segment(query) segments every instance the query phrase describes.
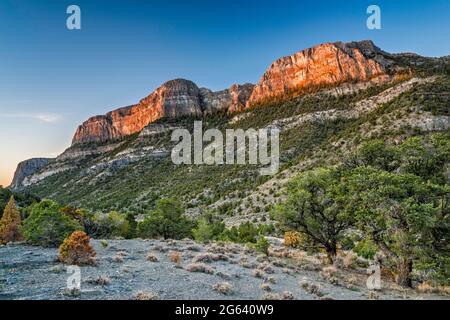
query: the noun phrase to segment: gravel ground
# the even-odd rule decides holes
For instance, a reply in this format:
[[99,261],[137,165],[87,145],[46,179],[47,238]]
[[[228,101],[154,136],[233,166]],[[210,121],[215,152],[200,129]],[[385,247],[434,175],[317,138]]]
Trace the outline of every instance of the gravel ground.
[[[384,289],[373,294],[366,289],[364,269],[344,272],[340,270],[336,279],[331,281],[322,275],[320,262],[307,258],[300,263],[294,259],[270,256],[265,257],[242,246],[234,244],[221,245],[215,244],[201,245],[189,240],[178,241],[150,240],[108,240],[105,248],[99,240],[93,240],[92,243],[97,253],[97,266],[81,267],[81,292],[68,293],[66,283],[69,275],[66,271],[66,266],[57,261],[57,249],[34,247],[21,244],[17,244],[0,247],[0,300],[17,299],[185,299],[289,299],[368,299],[369,297],[381,299],[436,299],[449,298],[444,296],[420,294],[412,290],[403,291],[390,289]],[[173,250],[181,253],[181,262],[177,265],[171,261],[170,254]],[[189,272],[194,267],[205,267],[209,273],[201,272]],[[150,254],[158,260],[154,262],[147,259]],[[350,285],[345,279],[353,279]],[[278,248],[278,252],[282,252],[283,248]]]

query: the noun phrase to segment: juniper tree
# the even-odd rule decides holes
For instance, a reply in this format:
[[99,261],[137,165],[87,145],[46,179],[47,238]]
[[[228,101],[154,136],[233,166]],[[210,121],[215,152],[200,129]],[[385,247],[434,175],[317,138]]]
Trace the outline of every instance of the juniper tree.
[[338,243],[343,234],[353,224],[353,218],[351,213],[346,208],[347,193],[345,190],[345,184],[340,183],[343,172],[342,169],[327,169],[321,168],[316,170],[304,173],[290,183],[288,187],[288,191],[287,200],[276,208],[274,216],[281,224],[283,229],[291,231],[294,230],[304,234],[316,243],[324,247],[330,263],[334,262],[337,253]]
[[11,196],[8,203],[5,208],[2,217],[0,221],[0,243],[4,243],[20,241],[23,239],[22,235],[20,231],[21,219],[20,213],[16,206],[16,204],[13,196]]

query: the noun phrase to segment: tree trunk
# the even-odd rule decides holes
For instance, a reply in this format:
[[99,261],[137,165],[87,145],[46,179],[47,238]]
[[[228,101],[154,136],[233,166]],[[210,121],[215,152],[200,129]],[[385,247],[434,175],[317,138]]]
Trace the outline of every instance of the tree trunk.
[[400,258],[397,265],[397,269],[398,273],[397,278],[397,284],[403,287],[408,288],[412,287],[412,282],[410,276],[410,275],[412,271],[413,264],[411,260],[406,258]]
[[336,258],[337,252],[337,246],[335,245],[329,245],[325,246],[325,247],[327,255],[328,262],[329,264],[333,264]]

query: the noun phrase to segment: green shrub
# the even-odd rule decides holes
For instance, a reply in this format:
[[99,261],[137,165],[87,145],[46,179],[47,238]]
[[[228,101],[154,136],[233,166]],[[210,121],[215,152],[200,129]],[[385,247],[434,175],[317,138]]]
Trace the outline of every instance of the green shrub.
[[219,221],[213,218],[213,217],[210,213],[204,217],[198,220],[197,226],[193,229],[193,233],[194,239],[200,242],[205,242],[213,240],[221,240],[223,233],[225,229],[225,225],[220,219]]
[[109,214],[98,213],[93,216],[93,236],[97,238],[110,238],[121,237],[125,238],[129,236],[130,230],[130,224],[124,215],[114,211],[111,211]]
[[192,237],[192,230],[194,226],[193,222],[183,216],[184,212],[184,209],[180,202],[174,199],[162,199],[157,202],[155,210],[151,211],[145,219],[137,225],[137,236],[143,238],[152,238],[163,237],[166,239],[182,239],[188,237]]
[[358,254],[358,255],[367,259],[373,259],[378,250],[378,248],[374,242],[372,240],[368,239],[364,239],[356,244],[353,249],[354,252]]
[[75,231],[82,230],[81,225],[76,221],[70,218],[62,213],[58,204],[50,200],[44,200],[32,208],[31,215],[24,221],[23,228],[23,235],[26,241],[34,245],[38,245],[46,247],[54,247],[58,246],[70,235]]
[[257,241],[255,245],[256,250],[266,255],[268,255],[268,250],[270,246],[270,244],[268,240],[263,236],[259,236]]

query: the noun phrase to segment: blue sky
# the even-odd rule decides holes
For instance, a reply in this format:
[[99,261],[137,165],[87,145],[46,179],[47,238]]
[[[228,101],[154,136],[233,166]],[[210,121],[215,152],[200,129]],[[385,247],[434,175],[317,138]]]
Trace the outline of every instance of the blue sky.
[[[31,157],[54,156],[68,147],[77,125],[92,115],[102,114],[115,108],[135,103],[167,80],[182,77],[212,89],[224,89],[233,83],[256,82],[273,60],[319,43],[371,39],[382,49],[392,52],[414,52],[428,56],[450,55],[450,0],[344,1],[258,1],[186,0],[182,1],[92,0],[0,0],[0,146],[2,153],[0,160],[0,184],[8,186],[17,162]],[[380,5],[382,15],[382,30],[367,30],[366,25],[366,8],[372,4]],[[74,3],[81,8],[82,30],[69,31],[66,27],[66,8]]]

